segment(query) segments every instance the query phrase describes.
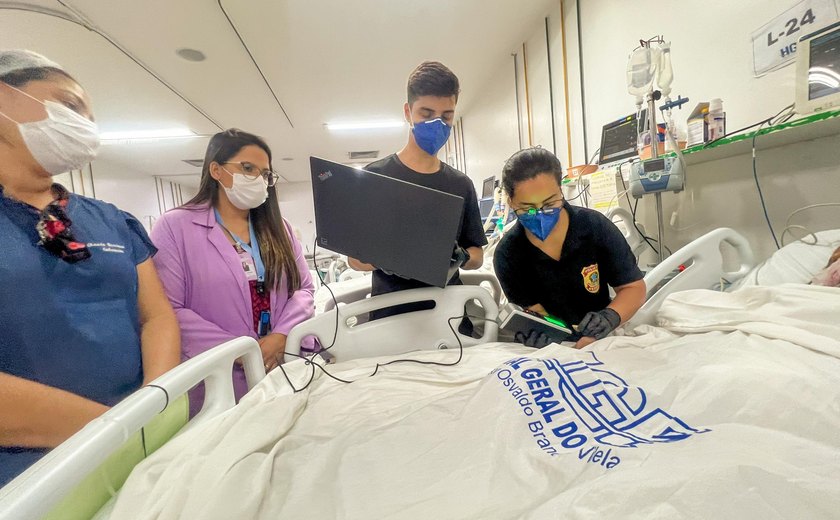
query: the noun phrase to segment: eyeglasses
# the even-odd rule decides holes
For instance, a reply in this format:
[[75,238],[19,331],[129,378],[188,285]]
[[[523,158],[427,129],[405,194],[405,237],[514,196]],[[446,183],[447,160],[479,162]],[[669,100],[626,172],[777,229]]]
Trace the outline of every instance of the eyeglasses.
[[514,208],[514,213],[518,216],[522,216],[527,214],[534,215],[538,213],[551,213],[556,210],[561,209],[565,201],[561,198],[559,200],[545,204],[539,208],[534,207],[526,208]]
[[229,161],[221,164],[236,164],[240,166],[241,170],[239,173],[252,180],[261,177],[266,180],[268,186],[270,187],[274,186],[279,178],[279,174],[269,169],[260,170],[257,166],[249,162],[233,162]]

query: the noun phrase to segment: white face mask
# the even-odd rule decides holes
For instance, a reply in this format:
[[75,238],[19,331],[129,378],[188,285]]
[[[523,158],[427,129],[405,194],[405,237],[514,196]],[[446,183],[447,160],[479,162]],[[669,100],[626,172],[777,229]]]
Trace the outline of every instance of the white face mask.
[[46,108],[47,118],[40,121],[25,123],[19,123],[1,112],[4,117],[17,124],[23,140],[35,160],[50,174],[56,175],[80,168],[89,163],[95,158],[100,142],[97,125],[83,116],[63,105],[53,101],[41,101],[18,89],[11,87],[30,98],[43,104]]
[[220,182],[226,193],[231,203],[240,210],[249,210],[260,206],[268,199],[268,185],[264,178],[258,177],[255,179],[250,179],[243,175],[239,175],[229,172],[226,168],[222,167],[224,171],[231,175],[233,179],[233,183],[231,188],[227,188]]

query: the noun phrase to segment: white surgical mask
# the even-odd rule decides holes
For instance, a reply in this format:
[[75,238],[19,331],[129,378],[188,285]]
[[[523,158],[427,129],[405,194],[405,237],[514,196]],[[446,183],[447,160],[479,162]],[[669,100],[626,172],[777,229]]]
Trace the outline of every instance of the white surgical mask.
[[4,117],[17,124],[23,140],[35,160],[50,174],[56,175],[80,168],[89,163],[95,158],[100,142],[97,125],[93,122],[62,104],[50,100],[43,102],[18,89],[10,87],[44,105],[47,113],[47,118],[39,121],[24,123],[19,123],[1,112]]
[[231,203],[240,210],[249,210],[260,206],[267,200],[268,194],[268,185],[264,178],[258,177],[254,179],[250,179],[243,175],[239,175],[229,172],[226,168],[222,167],[223,170],[232,176],[233,180],[232,188],[228,188],[222,185]]

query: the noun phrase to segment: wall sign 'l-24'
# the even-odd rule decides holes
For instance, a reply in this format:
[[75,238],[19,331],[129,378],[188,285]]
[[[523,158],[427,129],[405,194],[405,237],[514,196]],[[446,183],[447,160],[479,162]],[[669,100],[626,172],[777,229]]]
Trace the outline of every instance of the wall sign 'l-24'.
[[791,63],[796,53],[797,41],[803,36],[836,22],[839,17],[836,0],[803,0],[751,34],[752,42],[754,69],[754,73],[757,77]]

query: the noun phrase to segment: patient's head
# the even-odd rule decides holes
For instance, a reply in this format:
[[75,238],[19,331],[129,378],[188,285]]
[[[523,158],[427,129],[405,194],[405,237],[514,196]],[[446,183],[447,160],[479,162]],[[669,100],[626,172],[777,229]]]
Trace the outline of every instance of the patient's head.
[[812,284],[833,287],[840,287],[840,247],[838,247],[832,254],[829,260],[828,265],[814,276],[811,282]]
[[827,265],[827,267],[836,262],[840,259],[840,247],[838,247],[832,254]]

